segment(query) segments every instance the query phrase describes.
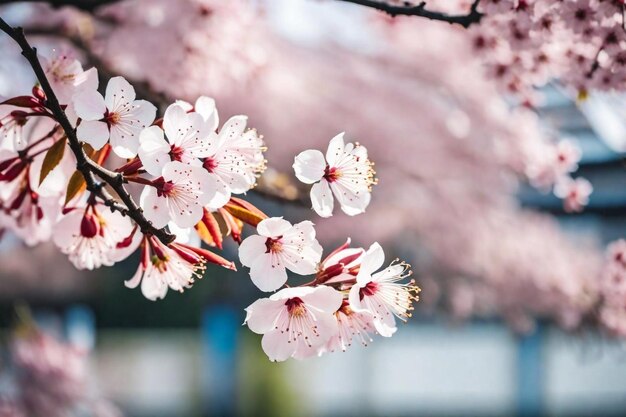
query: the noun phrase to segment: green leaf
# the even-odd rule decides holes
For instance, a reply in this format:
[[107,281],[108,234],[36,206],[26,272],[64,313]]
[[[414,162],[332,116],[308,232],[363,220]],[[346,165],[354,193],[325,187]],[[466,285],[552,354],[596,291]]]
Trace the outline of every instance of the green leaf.
[[45,179],[54,168],[56,168],[61,161],[64,155],[67,138],[65,135],[64,137],[54,143],[49,149],[45,156],[41,169],[39,181],[39,185],[41,185]]

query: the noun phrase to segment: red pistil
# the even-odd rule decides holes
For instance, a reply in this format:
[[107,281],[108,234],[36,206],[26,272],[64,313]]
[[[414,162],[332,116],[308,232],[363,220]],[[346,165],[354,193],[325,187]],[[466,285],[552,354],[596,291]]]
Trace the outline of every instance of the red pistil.
[[303,309],[304,302],[301,298],[297,297],[293,297],[295,298],[290,298],[286,300],[285,304],[287,308],[288,313],[291,315],[297,315],[302,313]]
[[152,182],[152,184],[157,190],[157,194],[159,197],[166,196],[172,191],[175,187],[174,183],[170,181],[165,181],[163,177],[159,177]]
[[172,144],[169,154],[172,160],[175,161],[182,161],[182,156],[184,152],[183,148],[173,145]]
[[275,252],[273,253],[280,252],[282,249],[282,241],[281,243],[282,236],[280,236],[276,238],[267,238],[265,245],[266,245],[266,253]]
[[217,162],[212,158],[208,158],[204,160],[203,166],[208,172],[213,173],[218,166]]
[[365,296],[372,296],[376,294],[376,293],[379,289],[379,285],[375,282],[369,282],[365,287],[361,288],[359,293],[361,301]]
[[113,125],[114,125],[118,124],[120,120],[120,116],[119,114],[114,112],[110,112],[107,110],[104,115],[104,120],[107,125],[109,128]]
[[340,179],[342,175],[340,171],[335,167],[331,167],[327,166],[325,170],[324,178],[329,182],[334,182]]

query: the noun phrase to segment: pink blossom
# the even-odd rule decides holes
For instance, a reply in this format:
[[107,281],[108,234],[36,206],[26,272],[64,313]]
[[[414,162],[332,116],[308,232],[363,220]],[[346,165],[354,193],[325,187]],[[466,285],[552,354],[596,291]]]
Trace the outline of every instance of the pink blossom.
[[419,288],[415,285],[415,281],[411,280],[407,283],[398,283],[412,274],[407,264],[394,262],[384,270],[376,272],[384,264],[384,253],[379,243],[374,243],[364,256],[361,265],[355,284],[350,291],[350,308],[357,312],[368,312],[372,314],[375,328],[382,336],[389,337],[397,330],[395,323],[395,316],[404,321],[411,317],[412,305],[418,298]]
[[567,212],[580,212],[589,202],[589,197],[593,190],[593,188],[589,182],[589,181],[583,178],[578,178],[573,180],[568,177],[566,177],[557,182],[554,191],[555,195],[564,200],[564,207]]
[[140,204],[144,211],[146,218],[152,222],[155,227],[160,228],[165,226],[170,220],[183,228],[191,227],[198,223],[202,217],[204,206],[210,202],[216,192],[216,184],[206,171],[200,167],[189,166],[177,161],[171,161],[164,166],[162,176],[153,181],[142,190]]
[[314,274],[322,254],[322,249],[315,237],[315,230],[311,221],[304,221],[294,225],[281,218],[269,218],[260,222],[257,227],[258,235],[250,236],[243,241],[239,249],[239,257],[243,265],[250,267],[250,276],[254,284],[263,291],[268,292],[278,290],[287,280],[287,269],[301,275]]
[[81,64],[70,52],[56,53],[52,58],[46,58],[42,57],[42,65],[57,98],[63,104],[70,104],[74,95],[79,91],[83,89],[96,90],[98,83],[97,70],[92,68],[84,72]]
[[295,159],[293,167],[299,180],[307,184],[314,184],[310,192],[313,208],[320,217],[331,217],[334,203],[333,194],[339,202],[342,210],[347,214],[353,216],[364,212],[371,199],[371,187],[376,183],[373,165],[369,160],[366,147],[357,144],[344,144],[344,132],[331,139],[325,158],[319,150],[308,150],[300,153]]
[[263,334],[262,346],[271,361],[283,361],[291,357],[301,359],[316,355],[318,351],[337,331],[337,322],[333,314],[341,307],[343,295],[329,287],[328,286],[310,287],[286,288],[267,298],[258,299],[246,309],[247,314],[245,322],[252,331],[259,334]]
[[325,347],[329,352],[341,351],[345,352],[352,345],[354,341],[366,346],[373,341],[371,335],[376,332],[372,314],[366,311],[362,312],[356,312],[351,309],[347,301],[343,300],[341,307],[335,313],[335,317],[337,321],[337,331],[335,335],[330,338]]
[[228,261],[223,258],[204,249],[180,243],[175,243],[164,245],[154,237],[144,237],[141,241],[141,253],[139,266],[135,274],[124,284],[129,288],[135,288],[141,284],[141,292],[148,299],[154,301],[164,298],[167,293],[168,289],[181,292],[192,286],[196,279],[200,279],[205,271],[207,262],[211,262],[232,270],[236,270],[234,263]]
[[77,137],[89,144],[95,149],[101,149],[109,140],[114,152],[122,158],[130,158],[136,156],[139,145],[139,138],[140,132],[154,121],[156,112],[155,106],[150,102],[143,100],[135,100],[135,89],[122,77],[114,77],[108,83],[104,97],[94,89],[86,89],[77,93],[73,98],[73,105],[77,115],[82,120],[77,129]]
[[54,243],[60,248],[62,252],[68,255],[71,262],[79,269],[96,269],[103,265],[110,266],[115,263],[115,255],[118,243],[131,233],[133,227],[129,218],[123,216],[117,212],[112,212],[103,205],[93,204],[88,204],[84,207],[77,207],[62,217],[60,221],[54,226],[52,235]]

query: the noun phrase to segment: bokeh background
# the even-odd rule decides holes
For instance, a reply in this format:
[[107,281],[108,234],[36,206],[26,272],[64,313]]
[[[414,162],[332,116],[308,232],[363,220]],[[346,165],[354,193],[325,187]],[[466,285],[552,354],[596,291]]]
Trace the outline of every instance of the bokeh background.
[[[191,101],[201,94],[215,96],[222,119],[234,114],[249,114],[251,124],[265,135],[269,168],[250,200],[271,215],[315,220],[322,245],[329,249],[350,235],[358,246],[382,241],[390,258],[401,257],[412,263],[423,294],[414,316],[394,337],[317,359],[271,364],[262,351],[259,338],[243,326],[244,308],[260,296],[242,268],[237,273],[211,267],[192,290],[152,303],[122,284],[136,270],[136,258],[94,272],[76,271],[51,243],[30,248],[8,233],[0,243],[0,326],[6,341],[26,304],[40,328],[89,351],[89,384],[129,417],[232,416],[356,416],[623,415],[626,411],[626,356],[621,339],[598,319],[605,244],[626,235],[626,173],[623,157],[626,141],[625,103],[619,95],[596,94],[581,103],[555,79],[537,91],[537,112],[520,107],[517,99],[501,92],[471,46],[473,34],[439,23],[407,18],[390,19],[366,9],[338,2],[309,0],[223,1],[126,0],[91,13],[39,4],[15,4],[0,8],[0,16],[25,26],[43,53],[60,48],[72,50],[89,66],[96,65],[101,73],[120,74],[137,83],[138,93],[162,106],[178,98]],[[292,180],[293,156],[306,148],[322,148],[339,131],[368,147],[380,180],[367,213],[354,218],[338,215],[328,221],[317,218]],[[567,137],[583,150],[578,173],[592,182],[595,190],[584,213],[567,214],[560,200],[535,185],[541,157],[561,137]],[[4,36],[0,41],[0,95],[9,97],[30,90],[34,79],[14,46]],[[228,244],[225,257],[236,259],[236,245]]]

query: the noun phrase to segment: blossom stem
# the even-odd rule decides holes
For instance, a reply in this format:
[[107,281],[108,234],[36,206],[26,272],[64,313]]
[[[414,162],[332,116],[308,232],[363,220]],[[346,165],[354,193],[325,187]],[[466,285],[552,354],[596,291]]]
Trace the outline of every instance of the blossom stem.
[[123,178],[128,182],[132,182],[148,186],[155,186],[153,181],[142,177],[136,176],[127,176]]

